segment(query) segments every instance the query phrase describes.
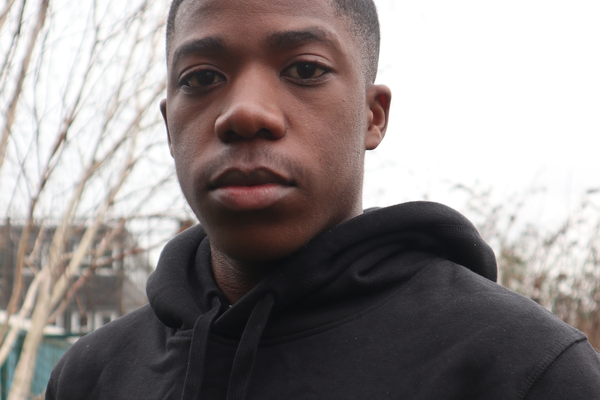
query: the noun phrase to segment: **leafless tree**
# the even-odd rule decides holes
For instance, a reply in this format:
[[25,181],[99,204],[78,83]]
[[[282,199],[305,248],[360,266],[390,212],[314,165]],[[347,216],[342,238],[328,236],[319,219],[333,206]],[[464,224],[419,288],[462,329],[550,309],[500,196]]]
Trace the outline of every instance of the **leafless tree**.
[[[99,261],[83,262],[103,253],[125,225],[144,215],[164,216],[163,204],[172,204],[172,170],[166,149],[164,129],[158,111],[158,99],[164,95],[165,84],[164,47],[164,22],[168,1],[132,1],[8,0],[0,9],[0,120],[2,125],[0,141],[0,207],[5,219],[20,220],[24,227],[18,243],[14,280],[5,322],[0,328],[0,365],[5,361],[16,339],[23,319],[31,320],[14,376],[8,400],[28,399],[38,347],[43,337],[43,329],[73,294],[74,288],[92,273]],[[41,243],[41,236],[49,234],[50,230],[32,228],[51,223],[55,225],[48,254],[38,267],[34,261],[40,254],[40,245],[30,246],[32,235],[39,235],[34,242]],[[84,225],[86,230],[77,244],[69,243],[74,225]],[[35,274],[32,283],[25,288],[22,274],[25,268]]]

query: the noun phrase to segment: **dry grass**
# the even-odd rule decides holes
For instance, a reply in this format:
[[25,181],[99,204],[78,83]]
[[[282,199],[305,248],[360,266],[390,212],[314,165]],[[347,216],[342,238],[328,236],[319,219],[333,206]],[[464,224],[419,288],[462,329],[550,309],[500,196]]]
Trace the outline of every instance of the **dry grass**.
[[496,254],[499,270],[499,280],[502,285],[531,298],[571,325],[584,332],[596,349],[600,349],[600,188],[587,190],[571,213],[559,224],[550,228],[524,221],[523,207],[539,193],[533,190],[500,204],[493,201],[490,190],[473,189],[460,185],[455,188],[467,194],[466,214],[473,219],[485,240],[492,245]]

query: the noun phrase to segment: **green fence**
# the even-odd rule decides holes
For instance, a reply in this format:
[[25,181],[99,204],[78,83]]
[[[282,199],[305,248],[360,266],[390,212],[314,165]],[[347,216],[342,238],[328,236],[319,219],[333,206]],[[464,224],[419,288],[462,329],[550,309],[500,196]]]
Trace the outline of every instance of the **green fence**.
[[[73,341],[76,337],[70,336],[46,336],[40,345],[36,362],[34,378],[32,383],[31,394],[34,396],[41,394],[45,389],[53,367],[59,359],[70,346]],[[23,343],[24,333],[18,339],[15,344],[5,363],[0,367],[0,400],[6,400],[7,398],[17,362]]]

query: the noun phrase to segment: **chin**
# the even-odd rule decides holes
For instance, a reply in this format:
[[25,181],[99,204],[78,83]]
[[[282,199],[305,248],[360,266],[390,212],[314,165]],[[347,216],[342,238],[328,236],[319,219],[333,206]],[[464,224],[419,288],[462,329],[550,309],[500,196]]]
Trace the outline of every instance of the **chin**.
[[236,229],[226,230],[220,229],[213,235],[207,232],[212,245],[218,249],[223,255],[240,263],[247,264],[257,264],[270,263],[289,256],[295,253],[303,247],[315,235],[311,232],[285,229],[270,229],[264,226],[241,226]]
[[360,207],[355,209],[348,207],[344,208],[344,212],[333,212],[313,213],[301,208],[292,208],[286,207],[278,210],[271,209],[253,213],[238,213],[234,215],[228,215],[224,218],[217,213],[206,213],[212,217],[207,221],[201,221],[207,233],[212,246],[224,256],[239,263],[251,265],[270,263],[287,257],[297,252],[322,232],[351,218],[356,215],[360,214]]

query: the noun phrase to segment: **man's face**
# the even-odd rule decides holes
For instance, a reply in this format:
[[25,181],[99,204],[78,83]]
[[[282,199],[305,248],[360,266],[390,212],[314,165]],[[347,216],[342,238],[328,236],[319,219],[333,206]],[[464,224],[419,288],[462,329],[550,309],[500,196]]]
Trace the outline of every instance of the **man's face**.
[[336,16],[328,1],[310,0],[185,0],[178,11],[169,47],[167,99],[160,105],[168,128],[170,147],[183,193],[208,235],[213,249],[238,262],[260,263],[281,258],[298,250],[317,234],[361,213],[364,150],[376,147],[385,132],[390,94],[386,87],[365,84],[360,48],[348,30],[345,20]]

